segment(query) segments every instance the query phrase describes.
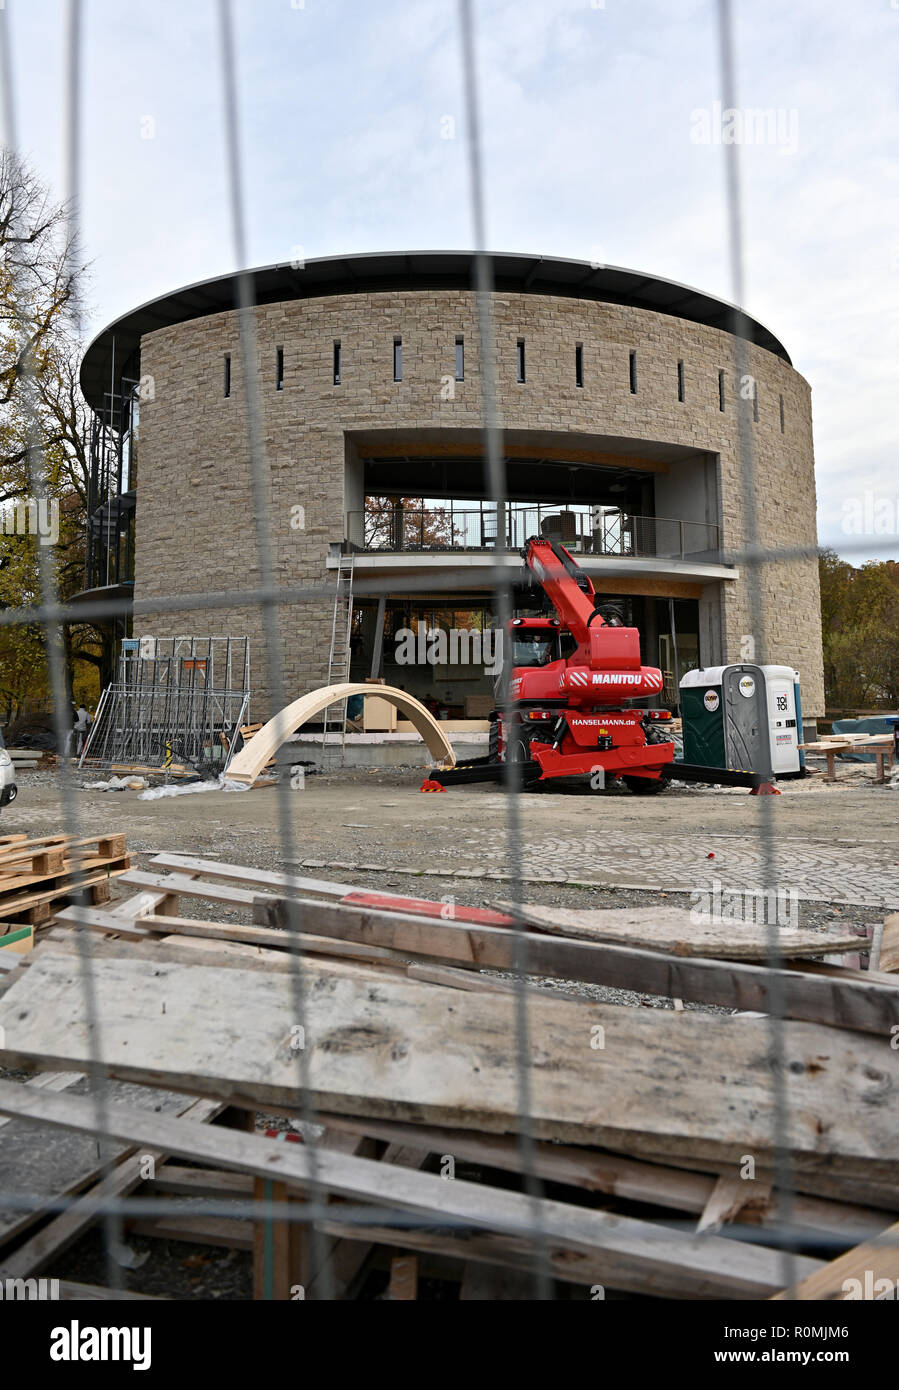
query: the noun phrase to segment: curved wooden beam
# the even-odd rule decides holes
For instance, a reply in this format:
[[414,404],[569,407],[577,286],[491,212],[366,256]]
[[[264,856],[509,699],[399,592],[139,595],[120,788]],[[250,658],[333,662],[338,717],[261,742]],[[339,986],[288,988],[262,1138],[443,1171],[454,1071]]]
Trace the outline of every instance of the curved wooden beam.
[[456,760],[453,749],[439,723],[421,703],[404,691],[388,686],[348,682],[329,686],[307,693],[286,707],[266,723],[243,748],[230,764],[225,773],[227,779],[251,785],[280,745],[305,722],[331,704],[354,695],[375,696],[393,703],[412,723],[426,744],[432,757],[447,767],[454,767]]

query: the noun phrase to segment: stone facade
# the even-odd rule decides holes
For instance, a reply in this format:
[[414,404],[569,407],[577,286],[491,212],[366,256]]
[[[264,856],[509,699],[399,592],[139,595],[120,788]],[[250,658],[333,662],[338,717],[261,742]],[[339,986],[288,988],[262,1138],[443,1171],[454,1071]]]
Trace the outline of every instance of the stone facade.
[[[600,439],[628,454],[639,440],[708,452],[716,458],[718,517],[724,549],[739,550],[747,540],[740,439],[741,413],[754,466],[756,533],[765,548],[817,544],[810,390],[805,380],[775,353],[747,343],[737,359],[734,339],[724,331],[648,310],[556,295],[498,294],[494,295],[495,375],[500,415],[505,429]],[[265,305],[256,310],[257,374],[267,493],[261,527],[270,526],[274,577],[281,587],[326,583],[329,544],[344,538],[346,434],[359,430],[480,430],[482,420],[475,297],[461,290],[410,290],[332,295]],[[137,600],[252,588],[261,580],[237,314],[223,311],[143,335],[140,373],[153,389],[141,408],[135,594]],[[812,558],[762,564],[752,580],[745,564],[736,579],[704,585],[704,662],[739,661],[747,634],[755,640],[755,660],[796,665],[802,674],[804,713],[814,718],[824,712],[817,562]],[[276,608],[284,689],[289,699],[326,681],[333,604],[306,600]],[[231,605],[136,618],[135,632],[250,635],[254,665],[254,718],[269,713],[263,614],[237,600]],[[758,419],[741,399],[737,370],[739,361],[757,382]],[[465,380],[454,382],[455,341],[465,341]],[[403,339],[403,380],[393,381],[393,339]],[[526,343],[526,382],[516,382],[516,342]],[[342,384],[333,385],[333,344],[341,343]],[[575,383],[575,347],[583,343],[584,387]],[[284,352],[283,390],[275,390],[276,351]],[[225,354],[231,357],[231,395],[223,391]],[[636,352],[637,392],[631,391],[630,358]],[[684,401],[678,399],[678,361],[683,363]],[[719,409],[719,371],[724,373],[725,409]]]

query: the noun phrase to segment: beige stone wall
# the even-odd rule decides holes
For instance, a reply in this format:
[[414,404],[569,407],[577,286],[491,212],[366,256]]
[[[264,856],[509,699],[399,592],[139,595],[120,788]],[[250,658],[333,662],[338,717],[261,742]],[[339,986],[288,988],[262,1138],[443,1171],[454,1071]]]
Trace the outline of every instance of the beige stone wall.
[[[456,291],[406,292],[332,296],[263,306],[257,312],[257,369],[267,470],[266,481],[276,580],[285,586],[324,582],[329,543],[344,538],[344,432],[376,429],[479,428],[482,421],[474,296]],[[494,306],[496,383],[502,422],[507,429],[615,436],[626,453],[628,440],[654,440],[718,454],[720,514],[725,547],[739,548],[745,541],[734,342],[722,331],[647,311],[561,297],[496,294]],[[143,338],[141,372],[153,381],[154,398],[142,404],[137,521],[136,598],[239,589],[259,583],[237,315],[228,312],[158,330]],[[768,547],[816,543],[810,391],[804,379],[773,353],[748,345],[746,366],[758,383],[759,419],[748,426],[756,477],[755,502],[760,539]],[[739,661],[743,636],[755,638],[756,660],[794,664],[802,671],[804,711],[811,716],[824,714],[817,564],[811,559],[763,565],[758,573],[759,613],[751,618],[749,571],[704,598],[704,615],[720,625],[721,660]],[[289,699],[325,680],[331,627],[330,603],[299,603],[277,609],[285,685]],[[256,718],[266,712],[265,644],[260,613],[237,606],[137,619],[134,631],[250,634],[255,668]],[[453,400],[441,399],[441,386],[454,376],[456,336],[465,337],[465,381],[453,384]],[[516,339],[526,342],[527,381],[516,383]],[[403,338],[403,381],[393,382],[393,339]],[[332,385],[333,340],[342,344],[342,386]],[[584,388],[575,385],[575,345],[584,343]],[[284,390],[275,391],[276,348],[285,349]],[[231,396],[223,398],[224,353],[232,357]],[[638,393],[629,391],[629,354],[637,351]],[[677,360],[684,360],[686,400],[677,401]],[[726,373],[726,410],[719,411],[718,370]],[[305,508],[305,530],[290,527],[295,506]],[[785,433],[780,428],[780,395],[784,399]]]

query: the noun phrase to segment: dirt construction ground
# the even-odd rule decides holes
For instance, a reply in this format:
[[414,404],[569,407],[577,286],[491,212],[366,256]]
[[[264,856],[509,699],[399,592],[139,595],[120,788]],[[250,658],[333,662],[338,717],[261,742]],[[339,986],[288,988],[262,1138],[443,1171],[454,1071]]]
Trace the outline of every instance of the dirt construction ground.
[[[528,897],[546,903],[614,891],[619,904],[635,892],[690,894],[719,882],[726,888],[778,887],[794,893],[810,912],[823,903],[877,909],[899,907],[899,787],[875,785],[871,766],[841,763],[835,785],[817,776],[782,783],[782,796],[755,797],[740,789],[673,787],[660,796],[638,798],[627,791],[593,792],[578,786],[527,793],[519,797],[521,869]],[[149,800],[134,791],[100,792],[75,773],[73,804],[79,834],[125,833],[134,864],[145,869],[153,852],[172,851],[275,869],[304,866],[307,875],[437,897],[455,893],[460,902],[507,894],[509,889],[489,881],[510,873],[507,795],[495,786],[474,785],[432,794],[420,793],[421,770],[412,767],[381,772],[361,769],[306,775],[302,788],[259,786],[247,791],[208,791]],[[52,773],[21,773],[19,798],[0,815],[0,833],[58,834],[64,820],[57,776]],[[284,807],[288,824],[287,844],[281,847]]]

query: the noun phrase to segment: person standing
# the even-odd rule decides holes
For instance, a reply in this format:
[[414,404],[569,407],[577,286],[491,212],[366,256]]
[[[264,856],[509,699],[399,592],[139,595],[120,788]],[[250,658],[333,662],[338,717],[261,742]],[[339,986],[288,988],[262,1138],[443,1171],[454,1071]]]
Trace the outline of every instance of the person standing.
[[80,703],[76,712],[74,728],[75,757],[81,756],[83,749],[90,723],[90,718],[87,709]]

